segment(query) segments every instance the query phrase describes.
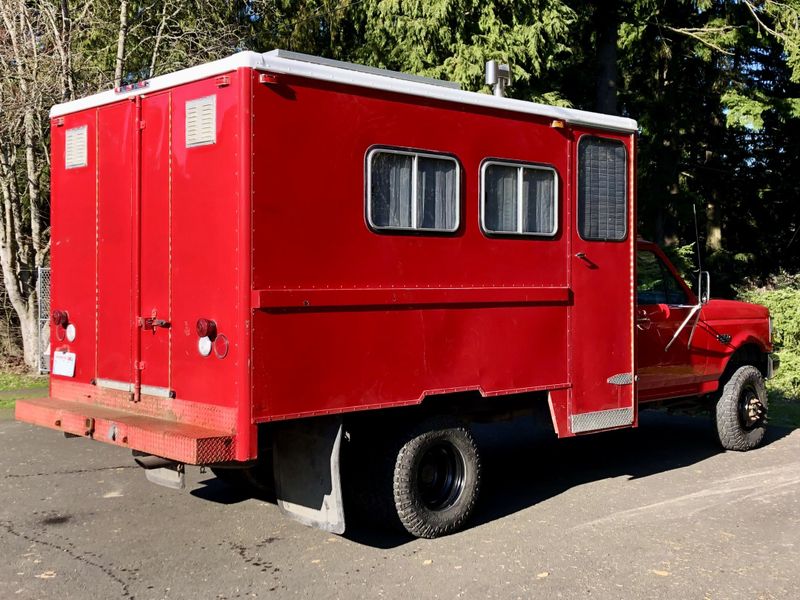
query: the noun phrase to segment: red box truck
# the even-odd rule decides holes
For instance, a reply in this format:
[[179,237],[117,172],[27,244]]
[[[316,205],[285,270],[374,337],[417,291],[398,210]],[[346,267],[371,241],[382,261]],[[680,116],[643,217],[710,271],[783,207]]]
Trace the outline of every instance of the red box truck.
[[[545,409],[559,438],[637,425],[639,406],[690,399],[714,407],[724,447],[753,448],[763,438],[766,404],[763,379],[772,372],[770,319],[764,307],[709,299],[706,276],[698,299],[656,246],[637,240],[635,204],[636,122],[628,119],[464,91],[450,83],[280,51],[261,54],[249,52],[56,106],[52,110],[52,363],[49,398],[18,401],[16,415],[20,420],[132,449],[152,480],[180,488],[185,465],[207,465],[225,479],[261,486],[274,480],[279,506],[297,519],[337,532],[344,531],[343,488],[371,501],[414,535],[432,537],[460,528],[474,507],[480,480],[480,460],[468,426],[470,422]],[[352,467],[341,477],[343,454]]]

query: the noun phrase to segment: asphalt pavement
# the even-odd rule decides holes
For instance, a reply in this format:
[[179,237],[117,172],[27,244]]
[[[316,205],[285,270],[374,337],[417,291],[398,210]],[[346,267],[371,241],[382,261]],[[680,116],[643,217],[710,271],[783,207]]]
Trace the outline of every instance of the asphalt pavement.
[[764,447],[748,453],[720,452],[708,420],[644,413],[641,428],[559,441],[536,430],[531,421],[480,427],[477,432],[484,463],[484,485],[478,511],[468,530],[442,539],[422,541],[353,524],[343,538],[305,527],[283,517],[272,502],[243,496],[197,468],[188,469],[186,491],[173,491],[150,484],[125,450],[84,439],[66,439],[58,433],[14,422],[8,410],[0,415],[0,599],[82,599],[347,598],[597,598],[762,599],[800,597],[800,430],[772,428]]

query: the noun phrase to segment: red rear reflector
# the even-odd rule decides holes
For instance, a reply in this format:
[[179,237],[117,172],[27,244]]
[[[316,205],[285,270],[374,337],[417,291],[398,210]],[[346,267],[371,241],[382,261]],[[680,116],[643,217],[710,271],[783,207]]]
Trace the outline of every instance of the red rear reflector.
[[212,320],[203,318],[199,318],[196,324],[196,332],[199,337],[208,337],[213,340],[215,338],[217,329],[216,328],[216,323]]

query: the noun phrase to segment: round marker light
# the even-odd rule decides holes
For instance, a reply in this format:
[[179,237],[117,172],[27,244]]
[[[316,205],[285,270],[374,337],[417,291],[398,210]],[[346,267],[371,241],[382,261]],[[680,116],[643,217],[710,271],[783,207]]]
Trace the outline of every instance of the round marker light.
[[213,348],[213,344],[210,338],[206,336],[204,336],[198,339],[198,351],[201,356],[205,357],[209,356]]
[[66,311],[54,310],[52,314],[52,320],[53,324],[62,327],[66,327],[69,321],[68,314]]
[[213,341],[214,352],[218,359],[222,359],[226,357],[229,349],[229,343],[227,337],[224,335],[220,335]]
[[73,342],[75,340],[76,336],[76,328],[74,324],[68,324],[66,328],[66,338],[69,342]]
[[207,337],[213,340],[216,336],[217,330],[215,321],[209,319],[199,318],[196,324],[196,331],[199,337]]

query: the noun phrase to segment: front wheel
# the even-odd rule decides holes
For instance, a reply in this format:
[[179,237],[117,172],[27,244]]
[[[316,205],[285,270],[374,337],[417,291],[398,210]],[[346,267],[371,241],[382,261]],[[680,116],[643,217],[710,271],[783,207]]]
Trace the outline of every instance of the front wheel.
[[763,376],[756,367],[746,365],[737,369],[725,385],[716,406],[716,423],[719,440],[726,450],[745,451],[758,447],[762,442],[766,431],[767,397]]
[[466,428],[455,426],[433,427],[411,436],[401,447],[396,458],[393,481],[394,506],[404,528],[415,537],[434,538],[452,533],[460,529],[471,516],[479,493],[481,468],[478,450],[473,437]]

